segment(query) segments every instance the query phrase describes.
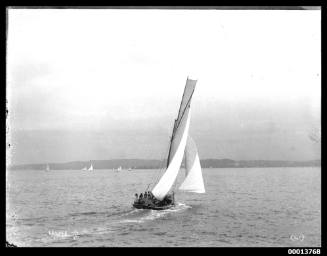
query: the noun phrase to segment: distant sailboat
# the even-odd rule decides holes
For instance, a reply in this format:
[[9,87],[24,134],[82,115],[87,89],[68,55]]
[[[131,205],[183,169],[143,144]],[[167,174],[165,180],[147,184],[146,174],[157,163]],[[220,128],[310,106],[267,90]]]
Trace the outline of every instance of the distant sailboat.
[[128,168],[128,171],[131,171],[132,169],[133,168]]
[[46,171],[50,171],[50,167],[47,163],[46,170]]
[[85,167],[80,170],[86,171],[87,169],[87,167]]
[[88,170],[90,171],[94,170],[92,163]]
[[173,207],[175,203],[174,192],[173,192],[176,179],[182,163],[183,157],[185,154],[185,179],[178,189],[188,192],[205,193],[205,191],[200,162],[196,146],[194,140],[189,136],[190,112],[190,104],[197,80],[192,80],[187,78],[187,79],[177,119],[175,119],[174,126],[169,146],[169,150],[165,172],[159,181],[152,190],[145,198],[136,198],[133,205],[136,208],[161,210]]
[[120,165],[118,169],[117,170],[117,171],[121,171],[122,169],[122,167]]

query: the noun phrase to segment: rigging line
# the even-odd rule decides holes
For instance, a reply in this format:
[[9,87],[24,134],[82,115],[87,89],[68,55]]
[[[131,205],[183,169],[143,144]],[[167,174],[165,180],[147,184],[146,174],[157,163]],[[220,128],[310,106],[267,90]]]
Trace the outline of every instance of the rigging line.
[[168,153],[166,164],[167,169],[169,165],[170,156],[171,148],[171,147],[174,134],[174,132],[176,124],[177,119],[175,119],[174,124],[172,135],[170,139]]
[[[155,177],[155,182],[150,182],[148,185],[148,189],[151,184],[157,184],[158,181],[162,174],[162,172],[165,168],[164,161],[165,163],[164,158],[167,154],[167,151],[169,150],[166,146],[166,150],[165,150],[163,155],[162,156],[161,158],[160,156],[160,161],[162,158],[162,164],[161,162],[157,171],[154,171],[154,175],[152,176],[151,180],[154,180],[153,178]],[[169,143],[166,144],[169,145]]]
[[[194,88],[193,91],[191,95],[189,100],[188,101],[184,110],[182,116],[180,120],[182,119],[187,108],[190,108],[190,101],[194,92]],[[172,191],[174,191],[177,183],[177,175],[176,178],[172,187]],[[185,170],[186,168],[186,164],[185,149],[184,151],[184,156],[183,161],[184,159]],[[181,169],[182,163],[181,165],[179,170]]]
[[[177,119],[174,121],[177,121],[179,116],[182,104],[186,89],[187,82],[188,80],[188,76],[186,82],[184,89],[183,96],[182,94],[182,99],[180,105],[180,107],[178,113]],[[173,133],[174,135],[174,133],[176,129],[175,130],[176,123],[174,123]]]
[[[168,155],[167,154],[167,151],[171,150],[170,149],[170,144],[169,147],[166,147],[166,151],[163,153],[165,153],[164,156]],[[163,165],[161,169],[161,171],[167,168],[168,166],[167,167],[164,165],[164,161],[163,161]],[[158,181],[160,176],[158,177],[157,178],[157,183]],[[164,160],[164,158],[162,159]]]
[[[161,176],[162,172],[165,168],[164,161],[162,161],[162,165],[156,173],[155,177],[156,175],[156,178],[154,184],[156,184],[159,180],[159,179]],[[162,158],[167,155],[168,148],[166,146],[166,151],[165,149],[164,154]],[[149,186],[151,184],[150,182]]]
[[195,90],[195,88],[194,88],[190,97],[187,103],[185,108],[184,109],[180,119],[179,118],[179,122],[176,126],[176,130],[178,128],[184,115],[187,108],[190,108],[190,102],[192,98],[193,94]]
[[[175,128],[176,126],[175,130],[177,130],[177,128],[178,128],[183,117],[187,108],[190,108],[190,101],[194,92],[194,88],[192,92],[192,93],[187,103],[185,109],[184,107],[183,113],[179,121],[178,125],[174,125]],[[167,162],[166,166],[168,167],[169,163],[169,161],[171,149],[172,142],[174,138],[173,135],[174,137],[174,133],[171,138],[169,149],[168,155]],[[176,122],[178,120],[175,120],[175,124]]]
[[[157,172],[153,172],[156,174],[152,177],[156,177],[154,184],[156,184],[158,182],[159,178],[160,177],[162,172],[165,167],[163,166],[160,167],[159,165],[159,168]],[[166,150],[165,149],[163,157],[159,158],[162,159],[167,153],[166,154],[167,150],[167,147]],[[147,186],[149,187],[152,183],[151,183]],[[153,178],[150,180],[154,180]]]
[[180,114],[180,112],[182,104],[186,89],[187,82],[188,80],[188,75],[187,78],[183,93],[181,103],[180,101],[180,106],[178,112],[177,119],[175,119],[172,133],[170,142],[169,147],[168,155],[166,165],[167,169],[168,168],[170,156],[171,147],[172,141],[174,137],[174,134],[177,128],[176,125],[176,123]]

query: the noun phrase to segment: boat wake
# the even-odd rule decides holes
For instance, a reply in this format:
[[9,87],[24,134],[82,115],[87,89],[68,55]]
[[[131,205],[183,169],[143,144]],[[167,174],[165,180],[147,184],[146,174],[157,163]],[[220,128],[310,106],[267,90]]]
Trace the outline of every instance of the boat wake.
[[175,206],[169,209],[163,210],[156,210],[140,209],[136,209],[129,213],[132,215],[132,213],[137,213],[137,215],[127,219],[122,220],[118,223],[142,223],[148,221],[150,221],[162,218],[172,213],[176,212],[180,212],[189,208],[191,208],[192,207],[182,203],[177,203]]
[[186,210],[192,208],[191,206],[181,203],[177,203],[175,206],[169,209],[163,210],[133,209],[126,211],[122,211],[119,213],[109,215],[104,215],[103,211],[100,213],[90,212],[82,213],[82,215],[103,217],[101,223],[103,224],[99,227],[99,222],[95,223],[91,221],[90,225],[85,226],[83,229],[75,229],[72,227],[67,230],[51,230],[44,236],[39,239],[39,242],[44,245],[55,244],[61,245],[66,243],[70,244],[74,244],[78,240],[87,241],[91,239],[91,237],[100,235],[109,235],[113,233],[126,232],[131,228],[130,224],[131,225],[139,224],[157,220],[162,219],[174,213],[178,213]]

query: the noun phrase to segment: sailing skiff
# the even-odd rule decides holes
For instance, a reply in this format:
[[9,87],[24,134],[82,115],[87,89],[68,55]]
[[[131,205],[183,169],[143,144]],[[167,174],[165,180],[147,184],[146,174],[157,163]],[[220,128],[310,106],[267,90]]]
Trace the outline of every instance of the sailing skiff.
[[175,120],[172,135],[170,140],[169,149],[165,171],[161,178],[151,191],[145,193],[145,197],[141,194],[139,198],[137,194],[134,202],[133,207],[140,209],[147,209],[162,210],[170,208],[175,205],[175,200],[174,191],[176,179],[184,157],[185,157],[185,177],[179,189],[186,192],[205,193],[205,189],[202,174],[200,162],[197,150],[195,143],[189,134],[190,119],[191,115],[191,110],[190,106],[195,87],[197,80],[187,79],[177,118]]

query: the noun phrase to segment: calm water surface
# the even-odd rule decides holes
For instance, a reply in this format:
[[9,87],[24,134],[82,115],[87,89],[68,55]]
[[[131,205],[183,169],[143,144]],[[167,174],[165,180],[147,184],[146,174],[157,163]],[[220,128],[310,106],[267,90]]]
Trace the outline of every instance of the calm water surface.
[[[298,247],[321,246],[321,192],[320,168],[266,168],[204,169],[203,173],[207,194],[196,194],[177,192],[175,196],[177,204],[174,208],[162,211],[132,209],[131,205],[134,199],[134,193],[144,192],[148,184],[155,181],[160,174],[159,170],[139,170],[115,172],[111,170],[79,171],[66,170],[38,171],[7,171],[7,220],[6,229],[7,241],[20,246],[179,246],[214,246],[218,247],[257,246],[294,246]],[[177,179],[182,179],[182,173]]]

